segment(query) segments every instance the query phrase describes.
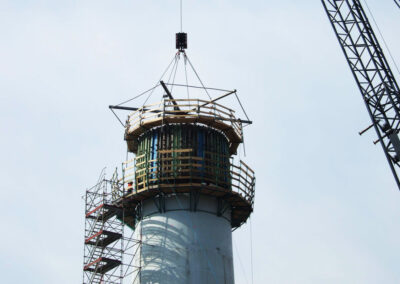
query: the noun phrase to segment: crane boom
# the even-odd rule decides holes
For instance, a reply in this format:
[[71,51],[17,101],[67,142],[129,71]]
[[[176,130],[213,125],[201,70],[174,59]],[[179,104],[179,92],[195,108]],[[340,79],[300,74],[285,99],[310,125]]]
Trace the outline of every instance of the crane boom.
[[382,146],[397,184],[400,190],[400,184],[398,172],[400,169],[400,142],[398,135],[400,128],[400,94],[399,87],[397,83],[375,34],[359,0],[321,0],[347,60],[361,93],[369,114],[372,121],[372,125],[375,129],[378,136],[378,140]]

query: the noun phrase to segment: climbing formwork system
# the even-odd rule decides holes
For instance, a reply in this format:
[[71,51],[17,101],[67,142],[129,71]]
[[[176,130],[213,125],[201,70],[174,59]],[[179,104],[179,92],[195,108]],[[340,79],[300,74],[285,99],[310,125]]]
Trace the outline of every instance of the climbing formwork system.
[[136,157],[124,163],[125,167],[123,178],[120,180],[128,190],[124,194],[123,200],[139,205],[141,201],[163,194],[179,193],[200,194],[210,195],[228,202],[232,208],[232,227],[236,228],[241,226],[248,218],[253,211],[255,179],[254,171],[242,161],[235,163],[232,155],[236,153],[238,146],[243,140],[243,123],[249,123],[236,117],[235,111],[211,100],[188,99],[178,99],[174,100],[166,100],[139,108],[128,116],[125,135],[129,151],[135,153]]
[[[251,123],[235,91],[205,87],[186,54],[186,34],[178,33],[176,39],[177,53],[157,85],[132,99],[110,107],[124,128],[127,147],[127,161],[122,163],[121,175],[114,174],[110,181],[101,178],[97,186],[87,192],[86,202],[85,275],[89,280],[83,283],[163,283],[186,284],[219,283],[234,284],[234,275],[232,241],[232,231],[245,224],[254,210],[255,186],[255,172],[240,159],[240,145],[244,143],[243,128]],[[234,109],[226,106],[221,99],[236,99],[247,120],[241,119]],[[183,58],[186,84],[174,84],[180,58]],[[189,85],[186,64],[190,65],[201,86]],[[146,94],[147,98],[137,107],[125,105]],[[124,124],[114,110],[130,111]],[[155,102],[149,100],[153,93],[159,93],[162,97],[161,101]],[[189,98],[199,91],[209,98],[203,99],[199,96]],[[130,232],[131,236],[124,236],[124,228]],[[182,90],[186,91],[187,99],[182,98]],[[239,163],[234,161],[239,149]],[[220,95],[211,97],[211,91]],[[169,78],[164,83],[164,76]]]

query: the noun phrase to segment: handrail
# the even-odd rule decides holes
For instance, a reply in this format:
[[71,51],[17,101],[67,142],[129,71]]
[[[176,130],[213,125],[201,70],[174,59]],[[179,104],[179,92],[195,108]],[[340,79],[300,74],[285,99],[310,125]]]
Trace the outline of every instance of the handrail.
[[[189,180],[193,183],[206,183],[228,189],[238,194],[253,206],[255,193],[255,177],[254,172],[248,165],[241,161],[237,164],[232,164],[228,158],[224,161],[195,156],[192,153],[192,149],[179,149],[177,150],[169,150],[159,154],[157,159],[147,160],[145,155],[141,155],[124,164],[128,170],[124,171],[124,176],[125,188],[135,193],[144,191],[153,185],[157,185],[161,186],[170,184],[171,182],[176,183],[177,180]],[[133,187],[131,178],[129,184],[125,177],[129,177],[135,175]]]
[[[133,129],[137,128],[155,119],[175,118],[196,118],[196,117],[208,119],[212,118],[213,120],[222,122],[230,126],[238,137],[242,140],[242,123],[235,115],[235,111],[216,102],[198,99],[177,99],[173,100],[169,99],[160,102],[144,106],[128,115],[127,126],[127,132],[129,133],[133,127]],[[178,105],[179,110],[175,109]]]

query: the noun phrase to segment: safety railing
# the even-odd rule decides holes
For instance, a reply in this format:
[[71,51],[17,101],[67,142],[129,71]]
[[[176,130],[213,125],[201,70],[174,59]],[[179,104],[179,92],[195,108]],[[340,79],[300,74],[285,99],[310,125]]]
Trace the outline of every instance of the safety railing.
[[188,184],[186,185],[198,184],[214,186],[227,190],[231,190],[237,193],[248,202],[253,205],[255,192],[255,178],[254,171],[241,161],[236,165],[226,156],[210,152],[206,152],[204,157],[195,156],[192,149],[180,149],[178,150],[160,150],[156,159],[149,159],[150,155],[146,154],[140,155],[133,159],[125,163],[125,169],[123,177],[121,180],[125,185],[124,187],[126,191],[134,193],[139,193],[155,186],[181,185]]
[[182,119],[199,118],[198,122],[207,121],[211,122],[213,121],[222,122],[232,127],[237,136],[242,140],[242,123],[235,115],[235,111],[213,101],[210,101],[198,99],[175,99],[173,100],[164,100],[158,103],[144,106],[135,111],[128,116],[127,125],[127,132],[129,133],[134,129],[146,124],[147,123],[159,119],[173,118],[178,120]]
[[251,203],[253,208],[254,203],[255,191],[255,174],[253,170],[246,164],[241,160],[240,160],[238,165],[232,164],[230,173],[231,175],[231,182],[232,190],[237,192],[241,194],[247,201]]

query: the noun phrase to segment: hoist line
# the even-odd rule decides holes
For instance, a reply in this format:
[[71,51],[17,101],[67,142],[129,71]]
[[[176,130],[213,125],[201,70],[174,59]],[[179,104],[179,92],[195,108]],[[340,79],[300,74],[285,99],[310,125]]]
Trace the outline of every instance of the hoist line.
[[[172,80],[171,92],[170,90],[171,94],[172,93],[174,86],[176,76],[179,65],[180,56],[179,54],[175,56],[177,56],[177,62],[176,66]],[[168,82],[169,84],[169,81]]]
[[249,220],[250,230],[250,247],[251,263],[251,283],[254,284],[254,280],[253,263],[253,240],[252,225],[252,221],[250,216]]
[[[163,73],[158,81],[156,86],[159,86],[159,83],[168,71],[171,65],[175,62],[176,65],[176,56],[174,56],[174,57],[168,66]],[[146,99],[142,106],[143,108],[145,105],[152,95],[155,89],[156,88],[154,88]]]
[[175,60],[174,64],[171,69],[171,71],[168,77],[167,82],[168,84],[171,80],[171,78],[173,74],[177,64],[178,64],[178,60],[177,53],[174,58],[175,58]]
[[187,94],[187,98],[189,102],[189,106],[190,105],[190,101],[189,88],[188,80],[187,71],[187,61],[185,56],[184,58],[184,62],[185,74],[186,84]]
[[[379,33],[382,39],[386,49],[387,50],[392,61],[399,75],[400,75],[400,69],[397,64],[394,58],[382,33],[369,6],[366,0],[363,0],[366,6]],[[398,0],[395,0],[395,2],[399,7],[400,9],[400,4],[396,2]]]
[[175,59],[175,55],[174,57],[169,64],[163,73],[160,80],[159,80],[155,86],[147,90],[132,98],[122,102],[122,103],[117,104],[117,106],[120,106],[127,103],[132,101],[144,95],[149,92],[153,92],[154,90],[155,89],[160,85],[159,82],[165,74],[169,69],[171,65],[174,61]]
[[236,243],[234,239],[232,239],[233,241],[233,245],[236,251],[240,265],[240,267],[242,271],[244,278],[244,279],[247,284],[249,283],[247,277],[246,270],[245,272],[244,266],[241,259],[238,248],[237,247]]
[[200,78],[197,72],[193,66],[190,60],[186,54],[185,52],[184,56],[186,57],[187,61],[194,72],[197,78],[201,84],[206,93],[210,100],[212,100],[212,99],[208,91],[207,90],[207,89]]
[[180,24],[181,32],[183,32],[183,14],[182,7],[183,3],[182,2],[184,1],[180,0]]
[[136,96],[121,103],[116,105],[116,106],[120,106],[131,101],[136,99],[142,96],[151,91],[159,86],[159,84],[157,84],[157,85],[147,90]]

